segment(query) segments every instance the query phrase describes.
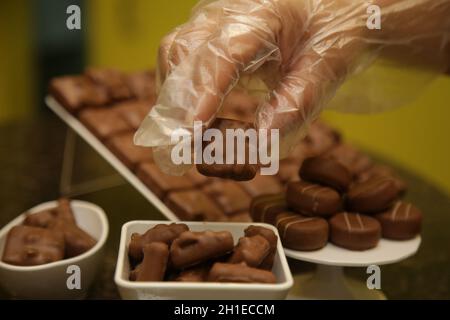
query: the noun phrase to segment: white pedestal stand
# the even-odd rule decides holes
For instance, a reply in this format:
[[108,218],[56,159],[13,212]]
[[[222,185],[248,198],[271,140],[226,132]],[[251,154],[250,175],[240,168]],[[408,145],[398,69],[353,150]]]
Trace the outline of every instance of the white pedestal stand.
[[330,243],[321,250],[310,252],[305,252],[285,249],[286,256],[294,259],[318,264],[315,272],[294,276],[295,283],[289,295],[288,299],[386,299],[381,290],[374,290],[368,289],[366,283],[351,279],[345,276],[343,272],[343,267],[366,267],[370,265],[381,265],[393,263],[400,261],[415,254],[420,246],[421,240],[420,236],[406,241],[394,241],[381,239],[379,244],[376,248],[360,252],[356,251],[352,251],[338,247]]

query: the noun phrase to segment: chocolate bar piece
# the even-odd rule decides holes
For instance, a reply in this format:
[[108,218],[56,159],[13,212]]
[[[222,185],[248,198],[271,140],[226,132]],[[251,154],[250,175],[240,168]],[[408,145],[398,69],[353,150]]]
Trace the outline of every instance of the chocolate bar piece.
[[106,140],[116,134],[122,133],[130,130],[131,128],[120,116],[117,112],[113,112],[107,109],[88,109],[80,112],[80,120],[95,136],[101,140]]
[[392,205],[397,199],[399,195],[399,189],[392,178],[385,176],[377,176],[366,181],[355,183],[350,188],[347,195],[347,206],[350,211],[365,213],[373,213],[383,211]]
[[62,233],[58,232],[54,232],[43,228],[20,225],[14,227],[8,232],[4,249],[2,260],[6,263],[19,266],[27,266],[40,265],[64,259],[64,239]]
[[251,198],[246,194],[242,190],[237,183],[232,181],[222,180],[217,180],[203,187],[204,192],[216,201],[216,202],[225,214],[229,216],[240,211],[248,209],[250,205]]
[[80,255],[95,246],[96,240],[90,235],[75,224],[70,223],[62,219],[56,219],[55,224],[50,228],[54,232],[59,231],[63,233],[65,244],[65,258],[74,257]]
[[95,84],[89,79],[83,76],[66,76],[62,77],[58,77],[51,80],[49,88],[51,95],[71,113],[76,113],[86,106],[97,106],[106,104],[109,100],[108,95],[105,89]]
[[262,175],[258,174],[251,180],[247,181],[239,182],[240,186],[252,197],[255,197],[268,194],[273,194],[282,192],[283,188],[279,181],[273,176],[266,175]]
[[231,233],[227,231],[215,232],[210,231],[198,232],[186,231],[173,241],[170,249],[171,263],[174,268],[181,269],[195,265],[216,257],[224,255],[233,250],[234,245]]
[[134,133],[130,132],[126,132],[128,133],[119,134],[112,137],[106,144],[111,151],[118,157],[120,161],[132,171],[136,170],[139,163],[144,162],[151,162],[153,159],[152,149],[146,147],[136,146],[133,141]]
[[276,283],[276,277],[272,272],[265,270],[254,268],[248,267],[245,263],[239,264],[221,263],[217,262],[219,263],[215,263],[209,273],[208,281],[213,282],[225,282],[248,283]]
[[143,234],[133,233],[128,247],[128,252],[129,256],[134,262],[141,261],[143,257],[143,253],[142,249],[144,245],[154,242],[160,242],[168,244],[166,245],[171,245],[174,239],[178,237],[182,233],[189,230],[188,226],[184,224],[173,223],[171,224],[159,224],[152,228],[148,230]]
[[352,178],[351,173],[342,165],[336,160],[332,158],[321,156],[323,157],[314,157],[305,159],[300,169],[300,177],[304,180],[320,184],[331,187],[341,192],[346,191],[351,182]]
[[135,281],[163,281],[167,267],[169,256],[169,248],[166,243],[158,242],[152,242],[143,246],[143,259],[141,263],[130,273],[130,280]]
[[186,177],[192,182],[194,186],[199,187],[211,182],[211,179],[199,173],[195,167],[194,167],[186,173]]
[[376,214],[374,217],[380,222],[382,229],[382,234],[384,238],[399,240],[405,240],[413,238],[420,233],[422,221],[422,215],[421,211],[410,203],[398,201],[392,208],[384,212]]
[[165,201],[166,205],[182,220],[193,221],[221,221],[225,220],[225,216],[218,206],[205,194],[201,191],[197,190],[188,190],[184,191],[178,191],[170,192]]
[[144,119],[150,111],[152,107],[151,101],[133,100],[130,101],[125,101],[115,105],[113,109],[112,108],[113,112],[118,112],[119,116],[123,118],[132,129],[137,130]]
[[342,207],[342,202],[340,194],[332,188],[326,187],[316,184],[309,183],[304,181],[299,181],[297,182],[289,182],[287,189],[287,202],[290,207],[299,213],[310,216],[328,216],[338,212]]
[[277,249],[278,238],[274,232],[270,229],[264,227],[251,225],[244,230],[245,236],[250,237],[254,236],[259,235],[265,238],[269,243],[270,249],[268,254],[264,260],[261,263],[259,267],[263,269],[270,270],[272,269]]
[[317,250],[325,246],[328,241],[329,227],[327,222],[325,219],[318,217],[311,217],[290,213],[283,213],[278,216],[276,222],[277,229],[278,229],[283,246],[290,249],[304,251],[310,251]]
[[154,72],[150,71],[141,71],[134,73],[127,76],[127,82],[130,89],[134,97],[135,97],[141,100],[147,100],[151,102],[154,102],[156,96],[155,87],[156,89],[155,82],[155,76]]
[[230,263],[238,263],[245,262],[248,266],[253,267],[259,267],[263,261],[268,255],[270,252],[270,245],[268,241],[263,237],[259,235],[248,237],[241,237],[236,247],[235,247],[232,255],[228,261]]
[[[212,123],[211,127],[220,130],[223,135],[223,140],[222,153],[214,155],[223,159],[223,164],[208,164],[204,162],[196,165],[198,171],[205,176],[225,178],[241,181],[249,180],[256,176],[258,168],[257,164],[250,164],[249,161],[250,146],[247,138],[245,145],[245,164],[237,164],[238,153],[236,140],[234,141],[235,151],[233,164],[225,164],[227,155],[226,148],[227,144],[232,143],[227,140],[226,129],[240,129],[245,130],[252,128],[251,124],[235,120],[223,119],[218,118]],[[206,142],[203,146],[203,150],[208,146],[211,142]],[[257,152],[256,148],[252,152]]]
[[356,250],[360,251],[369,249],[375,247],[378,243],[381,236],[381,227],[379,222],[375,219],[369,216],[361,215],[357,213],[352,213],[342,212],[334,216],[329,220],[330,228],[330,241],[335,245],[346,248],[350,250]]
[[45,210],[31,214],[32,213],[27,213],[23,222],[24,225],[32,226],[37,227],[44,228],[48,228],[54,224],[55,220],[57,217],[57,211],[54,209],[47,209],[49,210]]
[[276,220],[276,216],[282,212],[288,210],[287,202],[286,201],[286,197],[284,193],[277,193],[279,194],[264,195],[253,198],[250,207],[250,214],[253,220],[258,222],[262,222],[274,225]]
[[115,69],[103,68],[95,68],[91,67],[85,70],[85,74],[87,77],[97,84],[103,86],[106,90],[111,100],[117,100],[128,99],[132,97],[132,93],[130,89],[126,80],[125,74],[120,71]]

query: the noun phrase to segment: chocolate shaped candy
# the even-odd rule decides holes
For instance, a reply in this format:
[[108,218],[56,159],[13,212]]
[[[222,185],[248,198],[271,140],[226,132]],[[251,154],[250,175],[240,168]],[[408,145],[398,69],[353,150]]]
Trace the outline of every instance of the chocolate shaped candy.
[[392,205],[399,196],[399,190],[392,178],[384,176],[378,176],[363,182],[356,183],[351,186],[347,195],[347,206],[349,210],[364,213],[371,213],[383,211]]
[[55,209],[47,209],[49,210],[44,210],[39,212],[33,213],[27,213],[23,223],[25,225],[43,228],[48,228],[54,224],[57,217],[57,210]]
[[2,260],[6,263],[21,266],[27,266],[40,265],[64,259],[64,239],[62,233],[51,231],[47,229],[36,227],[19,225],[14,227],[8,232],[4,249]]
[[58,218],[52,226],[51,229],[54,232],[60,231],[63,234],[65,243],[65,258],[68,258],[80,255],[95,246],[96,241],[93,237],[83,230],[76,225],[66,221],[60,218]]
[[227,180],[220,180],[218,179],[203,187],[204,192],[212,198],[219,206],[226,215],[230,216],[240,211],[243,211],[249,208],[251,200],[251,198],[244,192],[242,190],[236,182]]
[[82,111],[79,118],[82,123],[100,140],[104,141],[116,134],[123,133],[129,131],[131,128],[119,114],[113,110],[105,109],[87,109]]
[[259,235],[257,235],[250,237],[241,237],[236,247],[235,247],[232,255],[228,261],[230,263],[238,263],[245,262],[248,266],[253,267],[259,267],[264,260],[270,252],[270,246],[268,241],[263,237]]
[[376,246],[381,236],[381,227],[379,222],[375,219],[369,216],[361,215],[357,213],[352,213],[342,212],[334,216],[329,220],[330,228],[330,238],[331,242],[338,246],[340,246],[352,250],[366,250]]
[[184,232],[189,230],[188,226],[184,224],[173,223],[169,224],[159,224],[152,228],[148,230],[143,234],[133,233],[128,247],[128,253],[130,258],[134,261],[138,261],[142,260],[143,256],[143,252],[142,250],[144,245],[154,242],[161,242],[165,243],[170,246],[173,241],[177,237]]
[[250,214],[253,220],[258,222],[262,222],[270,224],[275,225],[276,216],[282,212],[288,210],[285,193],[280,193],[278,194],[264,195],[257,197],[253,198],[250,207]]
[[[217,118],[211,125],[210,128],[214,128],[220,130],[223,135],[223,140],[222,153],[215,156],[223,158],[223,164],[213,163],[215,164],[208,164],[204,162],[196,165],[198,171],[205,176],[217,177],[242,181],[252,179],[256,175],[258,168],[257,164],[249,164],[249,153],[250,146],[246,138],[245,149],[246,153],[245,158],[246,163],[242,164],[237,164],[237,142],[234,143],[234,163],[230,164],[226,164],[227,150],[226,146],[232,142],[227,141],[226,129],[239,129],[246,130],[252,128],[252,124],[234,120]],[[207,142],[203,144],[203,150],[209,146],[212,142]]]
[[186,231],[173,241],[170,251],[172,265],[174,268],[181,269],[192,266],[216,257],[221,256],[233,250],[234,245],[231,233],[227,231],[215,232],[210,231],[200,232],[196,232]]
[[134,145],[133,141],[134,133],[132,132],[126,132],[128,133],[119,134],[112,137],[106,144],[110,150],[114,153],[121,162],[131,170],[135,171],[139,163],[144,162],[151,162],[153,159],[153,154],[151,149],[149,148]]
[[287,201],[289,206],[297,212],[303,214],[311,216],[329,216],[341,210],[342,206],[342,201],[338,192],[331,188],[302,181],[290,182],[287,188]]
[[56,209],[57,211],[57,215],[58,219],[61,219],[67,223],[76,224],[76,220],[74,215],[70,204],[70,200],[66,198],[61,198],[59,199],[58,200],[58,205]]
[[384,238],[399,240],[405,240],[413,238],[420,233],[422,220],[422,215],[421,211],[410,203],[398,201],[392,208],[384,212],[376,214],[374,217],[380,222],[382,230],[382,234]]
[[328,242],[329,228],[327,221],[325,219],[317,217],[311,217],[288,213],[278,215],[276,224],[279,231],[280,237],[284,247],[295,250],[308,251],[317,250],[325,246]]
[[407,185],[405,181],[399,177],[393,169],[387,166],[381,165],[375,165],[368,169],[358,174],[357,179],[358,182],[362,182],[367,181],[375,177],[382,176],[388,177],[392,178],[399,191],[400,194],[404,194],[407,189]]
[[208,281],[213,282],[226,282],[249,283],[276,283],[276,279],[274,274],[270,271],[254,268],[249,267],[244,263],[239,264],[221,263],[217,262],[219,263],[215,263],[209,273]]
[[143,253],[144,257],[142,262],[130,273],[130,280],[135,281],[163,281],[167,267],[169,256],[169,249],[167,243],[157,242],[152,242],[144,245],[143,249]]
[[259,267],[263,269],[270,270],[272,269],[277,249],[278,238],[276,234],[270,229],[264,227],[251,225],[244,230],[245,236],[248,237],[259,235],[265,238],[269,243],[270,249],[268,254],[264,260],[261,263]]
[[371,168],[373,164],[369,156],[361,152],[352,146],[348,144],[341,143],[327,153],[327,157],[328,156],[334,159],[340,163],[347,168],[352,175],[357,175]]
[[195,221],[220,221],[226,219],[223,213],[214,201],[208,197],[205,193],[199,190],[184,190],[182,191],[174,191],[169,193],[165,200],[166,205],[182,220]]
[[351,173],[342,165],[337,161],[328,157],[313,157],[311,158],[305,159],[300,169],[300,177],[304,180],[325,185],[333,188],[342,192],[346,190],[350,184],[352,179]]
[[209,271],[211,268],[211,264],[209,263],[204,263],[184,270],[179,273],[175,278],[174,281],[187,282],[203,282],[207,280],[208,275]]

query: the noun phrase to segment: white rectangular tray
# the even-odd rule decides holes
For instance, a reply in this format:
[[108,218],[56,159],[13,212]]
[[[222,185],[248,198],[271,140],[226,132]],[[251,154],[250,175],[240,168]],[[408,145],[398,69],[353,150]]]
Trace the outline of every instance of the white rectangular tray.
[[174,221],[179,221],[178,217],[146,186],[137,178],[135,174],[131,171],[99,140],[76,118],[68,112],[51,96],[47,96],[45,100],[48,107],[57,115],[72,129],[81,137],[95,150],[111,165],[135,188],[169,220]]

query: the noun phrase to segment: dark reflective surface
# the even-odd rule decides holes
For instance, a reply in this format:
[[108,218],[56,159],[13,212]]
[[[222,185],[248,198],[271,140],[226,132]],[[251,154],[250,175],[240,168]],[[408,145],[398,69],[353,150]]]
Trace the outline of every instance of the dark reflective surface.
[[[39,203],[59,198],[59,184],[66,131],[66,126],[53,115],[49,114],[33,119],[23,120],[9,124],[0,125],[0,228],[16,216]],[[399,174],[409,183],[409,187],[407,198],[424,211],[425,219],[423,229],[421,247],[416,255],[402,262],[381,267],[382,273],[382,289],[388,298],[394,299],[427,298],[450,299],[450,200],[447,195],[422,179],[410,173],[398,169]],[[105,260],[97,279],[89,294],[90,299],[112,299],[119,298],[113,279],[121,226],[129,220],[144,219],[153,220],[165,218],[128,184],[123,185],[76,198],[92,202],[102,207],[107,214],[110,225],[110,232]],[[94,151],[78,138],[74,177],[75,183],[114,173],[113,169]],[[296,262],[290,265],[294,273],[314,269],[312,264]],[[366,279],[365,268],[349,268],[345,271],[351,276],[362,279]],[[0,291],[0,298],[9,298],[6,294]]]

